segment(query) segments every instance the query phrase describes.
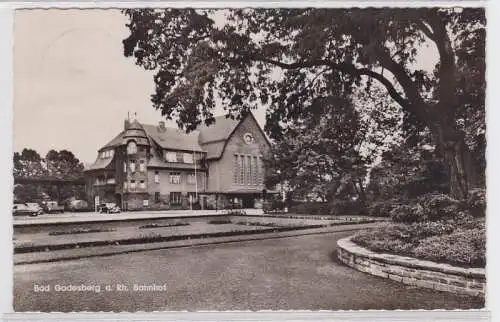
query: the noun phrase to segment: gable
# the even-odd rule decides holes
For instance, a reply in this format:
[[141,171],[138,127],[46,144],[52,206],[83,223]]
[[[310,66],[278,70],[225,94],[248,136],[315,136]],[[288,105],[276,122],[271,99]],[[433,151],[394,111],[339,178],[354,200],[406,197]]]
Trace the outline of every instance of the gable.
[[211,124],[210,126],[202,125],[199,130],[199,135],[198,140],[201,145],[219,141],[224,141],[228,139],[233,131],[238,125],[241,121],[231,119],[224,116],[215,117],[215,123]]
[[[222,152],[223,155],[227,149],[232,153],[254,154],[262,154],[270,148],[270,144],[262,129],[252,114],[251,114],[240,122],[226,142],[225,146]],[[247,143],[244,138],[246,134],[251,134],[253,138],[254,142],[250,143]]]

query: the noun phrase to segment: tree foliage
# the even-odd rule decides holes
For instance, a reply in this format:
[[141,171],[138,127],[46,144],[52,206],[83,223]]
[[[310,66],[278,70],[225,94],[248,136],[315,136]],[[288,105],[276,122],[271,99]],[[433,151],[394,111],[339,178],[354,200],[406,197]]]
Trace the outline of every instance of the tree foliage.
[[75,156],[72,152],[64,149],[60,151],[50,150],[43,159],[35,150],[24,148],[21,153],[15,152],[13,156],[14,167],[13,171],[14,177],[24,177],[50,179],[66,179],[64,180],[78,179],[83,177],[83,164]]
[[433,147],[426,145],[410,146],[407,144],[402,144],[383,154],[382,161],[371,169],[370,180],[367,189],[367,193],[370,199],[376,202],[383,201],[397,201],[405,203],[412,199],[429,192],[434,192],[449,193],[448,179],[448,174],[442,156],[439,155]]
[[[25,148],[20,152],[15,152],[13,156],[14,167],[13,172],[14,178],[23,178],[53,180],[73,180],[83,178],[83,165],[75,156],[71,151],[65,150],[58,151],[50,150],[43,159],[37,151]],[[14,194],[16,201],[23,202],[32,202],[44,198],[64,200],[71,197],[84,198],[85,194],[84,188],[81,184],[75,185],[65,185],[62,187],[58,187],[49,183],[31,183],[18,184],[14,185]]]
[[[482,8],[436,8],[262,9],[246,8],[219,10],[174,9],[131,9],[124,12],[130,19],[128,26],[131,34],[123,41],[125,56],[134,56],[137,64],[156,73],[154,79],[156,87],[152,99],[153,105],[168,118],[176,118],[179,126],[189,131],[195,129],[201,122],[212,123],[214,107],[220,102],[230,117],[239,117],[258,105],[264,104],[268,106],[265,131],[274,139],[280,139],[287,125],[305,118],[304,107],[310,106],[319,98],[334,96],[363,87],[369,91],[372,83],[380,85],[388,96],[403,109],[404,117],[403,126],[408,134],[429,129],[449,168],[451,193],[458,198],[466,196],[469,185],[474,185],[474,162],[470,162],[470,148],[465,141],[478,145],[484,128],[484,91],[485,14]],[[417,64],[429,59],[419,54],[419,49],[426,45],[436,50],[438,62],[428,70]]]

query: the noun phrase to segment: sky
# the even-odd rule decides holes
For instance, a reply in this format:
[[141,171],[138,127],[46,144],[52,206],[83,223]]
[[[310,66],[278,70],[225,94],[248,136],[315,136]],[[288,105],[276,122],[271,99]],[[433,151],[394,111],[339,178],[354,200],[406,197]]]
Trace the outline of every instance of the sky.
[[[36,9],[38,10],[19,10],[15,13],[14,24],[14,122],[13,127],[14,151],[20,151],[24,148],[33,148],[43,156],[51,149],[69,149],[83,162],[90,163],[94,161],[97,155],[97,150],[119,133],[128,114],[137,113],[137,118],[141,123],[156,124],[161,120],[160,112],[153,109],[149,96],[154,92],[153,73],[136,66],[132,58],[124,58],[122,40],[128,36],[127,18],[117,10],[103,10],[97,9],[77,10]],[[253,112],[262,127],[265,121],[265,111],[261,109]],[[171,126],[177,126],[172,121]]]

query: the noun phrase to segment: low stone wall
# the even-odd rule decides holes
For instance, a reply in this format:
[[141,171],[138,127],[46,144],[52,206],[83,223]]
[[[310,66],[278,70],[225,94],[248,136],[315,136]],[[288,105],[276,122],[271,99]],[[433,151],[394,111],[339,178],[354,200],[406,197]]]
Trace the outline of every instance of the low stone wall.
[[377,276],[390,279],[404,284],[460,294],[484,297],[486,285],[485,269],[481,268],[463,268],[450,265],[389,254],[376,253],[357,245],[351,241],[352,236],[339,240],[337,243],[338,248],[337,255],[340,261],[349,266],[357,270]]

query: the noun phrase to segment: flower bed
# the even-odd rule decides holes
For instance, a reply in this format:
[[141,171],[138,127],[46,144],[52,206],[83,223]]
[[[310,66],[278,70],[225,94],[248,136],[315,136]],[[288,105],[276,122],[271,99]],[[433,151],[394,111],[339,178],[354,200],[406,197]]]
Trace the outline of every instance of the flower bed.
[[484,219],[476,219],[459,223],[451,221],[423,222],[407,224],[393,223],[372,230],[359,232],[353,237],[352,241],[357,244],[373,251],[390,253],[398,255],[413,257],[421,259],[440,262],[466,267],[484,267],[486,262],[485,231],[485,224]]
[[441,193],[428,193],[406,203],[395,206],[390,210],[391,223],[373,230],[360,232],[353,237],[352,242],[376,252],[388,253],[465,267],[485,267],[486,262],[485,199],[485,189],[472,189],[468,200],[459,201]]
[[88,233],[105,232],[112,232],[117,230],[113,228],[97,228],[93,229],[89,228],[75,228],[70,230],[64,231],[55,231],[47,233],[51,236],[67,235],[74,234],[84,234]]
[[160,224],[156,223],[152,223],[144,225],[137,227],[140,229],[154,228],[169,227],[187,226],[190,224],[186,222],[176,222],[174,223]]

